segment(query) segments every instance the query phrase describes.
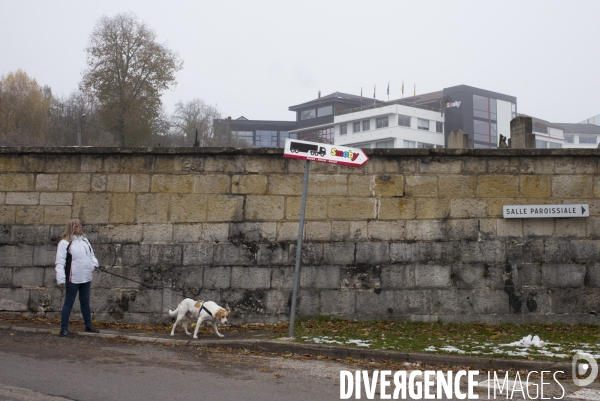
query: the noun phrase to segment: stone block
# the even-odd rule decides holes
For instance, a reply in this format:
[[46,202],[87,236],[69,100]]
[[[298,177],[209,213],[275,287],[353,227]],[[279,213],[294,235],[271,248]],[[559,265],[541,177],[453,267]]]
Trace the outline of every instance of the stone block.
[[108,173],[117,173],[121,172],[121,156],[117,155],[110,155],[104,157],[104,168],[103,170]]
[[302,266],[300,270],[299,286],[304,289],[340,289],[341,273],[340,267],[334,266]]
[[374,177],[373,188],[373,192],[375,196],[382,197],[400,197],[404,196],[404,175],[388,174],[381,174]]
[[169,155],[156,155],[154,163],[154,172],[161,172],[166,173],[181,172],[182,170],[182,157],[178,155],[177,156]]
[[321,304],[320,311],[322,315],[346,317],[352,316],[356,312],[355,307],[355,291],[345,290],[324,290],[320,292]]
[[483,289],[479,290],[474,290],[473,295],[474,299],[473,306],[475,314],[506,314],[511,312],[508,295],[502,290]]
[[142,195],[137,195],[137,206],[136,210],[138,223],[163,223],[168,221],[169,203],[169,194],[144,194]]
[[299,222],[283,222],[281,223],[277,223],[277,242],[288,242],[297,241],[298,237]]
[[229,227],[230,236],[230,240],[235,243],[262,242],[272,242],[276,241],[276,233],[277,223],[273,222],[246,222],[242,223],[231,223]]
[[59,176],[58,189],[60,191],[83,192],[89,192],[91,189],[91,174],[62,174]]
[[266,294],[265,301],[265,312],[270,315],[280,315],[289,316],[291,308],[291,301],[292,291],[285,291],[271,290]]
[[178,266],[182,265],[182,247],[178,245],[152,245],[150,248],[150,263],[153,265]]
[[389,316],[393,311],[395,296],[393,291],[379,291],[375,292],[371,290],[362,290],[356,292],[356,313],[360,315],[366,316],[370,319],[376,316]]
[[320,301],[321,295],[320,291],[308,290],[302,291],[298,291],[297,308],[297,316],[308,317],[315,317],[321,315]]
[[200,194],[174,194],[171,196],[170,211],[170,221],[174,223],[187,223],[202,222],[206,221],[206,214],[207,202],[206,195]]
[[[450,278],[454,287],[458,289],[469,289],[486,288],[487,280],[490,274],[488,265],[474,264],[472,265],[459,265],[451,267]],[[415,267],[419,268],[420,266]]]
[[463,173],[465,174],[474,175],[483,174],[487,173],[487,158],[466,158],[463,163]]
[[221,174],[204,174],[193,176],[193,193],[210,194],[228,194],[230,191],[230,179],[229,175]]
[[367,264],[369,265],[386,264],[390,263],[389,246],[389,242],[360,242],[356,244],[356,264]]
[[406,240],[442,240],[445,236],[443,226],[443,222],[438,220],[410,220],[406,222]]
[[268,175],[268,194],[275,195],[302,195],[303,181],[303,175],[291,175]]
[[258,265],[276,266],[281,265],[285,265],[289,264],[289,245],[276,243],[269,244],[260,244],[257,256]]
[[418,263],[426,263],[433,259],[432,244],[428,242],[399,242],[399,243],[390,243],[390,259],[391,263],[405,263],[409,264]]
[[62,193],[54,192],[52,193],[41,193],[39,197],[39,205],[51,205],[55,206],[56,205],[65,206],[73,204],[73,193]]
[[14,224],[15,222],[16,215],[17,211],[17,207],[15,206],[8,206],[0,205],[0,224]]
[[5,172],[26,172],[25,159],[22,157],[17,157],[9,155],[0,155],[0,171]]
[[48,227],[43,225],[35,225],[31,226],[29,225],[27,226],[12,226],[10,233],[10,242],[18,245],[21,244],[43,244],[47,243],[49,236],[48,231],[49,233]]
[[214,246],[214,265],[218,266],[247,265],[252,265],[256,263],[258,247],[252,247],[250,248],[241,244],[238,246],[231,244],[219,244]]
[[452,220],[448,220],[443,223],[443,227],[446,234],[446,240],[477,240],[479,235],[479,221],[476,219],[454,219]]
[[[487,209],[487,217],[494,217],[503,218],[503,206],[506,205],[516,204],[515,199],[499,198],[490,198],[486,199]],[[527,202],[524,200],[520,201],[524,204]]]
[[107,177],[107,192],[128,192],[129,190],[130,178],[130,174],[109,174]]
[[250,289],[265,289],[270,288],[270,269],[266,267],[240,267],[236,266],[231,268],[231,288]]
[[39,224],[43,222],[44,208],[43,206],[17,206],[15,220],[17,224]]
[[311,241],[331,241],[331,222],[307,222],[305,225],[304,235],[306,240]]
[[35,189],[38,191],[56,191],[58,188],[58,174],[37,174],[35,179],[36,181]]
[[573,261],[586,263],[586,262],[600,259],[600,240],[581,240],[571,240],[571,246],[570,248]]
[[47,172],[54,173],[52,172],[63,173],[74,173],[79,171],[80,166],[80,162],[79,157],[75,156],[68,155],[64,156],[60,155],[52,155],[52,157],[46,157],[45,170]]
[[37,205],[39,202],[39,193],[35,192],[7,192],[5,199],[5,204],[10,205]]
[[514,158],[494,157],[489,157],[488,160],[488,173],[493,174],[518,173],[520,170],[520,164],[518,159]]
[[557,288],[552,290],[550,294],[551,300],[551,312],[557,314],[568,314],[581,313],[583,308],[583,298],[584,294],[581,289],[569,288]]
[[586,266],[577,264],[544,264],[542,267],[542,283],[544,287],[551,288],[576,288],[583,287],[586,274]]
[[545,237],[551,237],[554,232],[554,227],[555,219],[523,219],[523,232],[525,237],[534,237],[538,236]]
[[416,201],[416,219],[433,219],[446,218],[450,216],[450,199],[426,199],[420,199]]
[[213,264],[213,258],[215,245],[211,244],[190,244],[188,245],[183,245],[183,265],[187,266],[192,265],[205,266],[209,266]]
[[[305,212],[305,220],[322,220],[327,219],[328,197],[308,197],[307,200]],[[288,220],[299,220],[301,203],[301,197],[286,197],[285,204],[285,218]]]
[[[463,299],[458,300],[460,295],[469,294],[465,297],[471,298],[473,293],[469,290],[431,290],[431,314],[452,315],[463,315],[472,313],[472,299],[467,299],[465,303]],[[466,309],[464,305],[468,305]]]
[[516,287],[538,287],[542,286],[542,270],[543,266],[539,263],[518,263],[516,271],[512,269],[513,277],[513,281]]
[[464,263],[506,263],[506,256],[503,241],[487,241],[485,242],[467,242],[462,245],[460,259]]
[[[323,260],[323,243],[317,243],[307,242],[303,243],[301,257],[301,263],[304,267],[304,265],[321,265]],[[295,266],[296,257],[296,253],[297,248],[296,244],[290,244],[290,264]]]
[[[344,195],[348,194],[348,182],[347,175],[338,175],[314,174],[309,176],[308,192],[309,196],[318,195],[328,196],[339,195]],[[299,189],[303,189],[301,185]]]
[[152,225],[147,225],[143,226],[142,242],[150,242],[148,243],[162,242],[164,243],[171,242],[173,237],[173,224],[154,224]]
[[374,186],[375,188],[374,176],[370,175],[348,175],[348,192],[349,196],[364,197],[374,196]]
[[191,172],[204,172],[204,157],[195,155],[187,155],[182,158],[182,171]]
[[207,222],[222,222],[241,221],[243,217],[244,196],[228,195],[208,195],[207,214]]
[[418,175],[407,175],[406,179],[405,196],[410,198],[433,197],[438,197],[438,176]]
[[452,281],[451,277],[452,273],[452,269],[448,266],[422,265],[418,265],[414,267],[415,273],[415,284],[417,288],[448,288],[452,287]]
[[497,219],[497,237],[523,237],[523,219]]
[[[567,219],[569,220],[579,220],[579,222],[573,221],[571,223],[572,226],[578,225],[579,230],[577,230],[578,234],[580,234],[576,236],[582,236],[581,228],[585,225],[583,224],[587,219],[587,235],[592,238],[596,237],[600,237],[600,217],[589,217],[591,218],[583,219],[579,218],[575,219]],[[576,230],[574,226],[570,232],[576,231]],[[560,220],[564,219],[557,219],[557,223]],[[572,235],[575,236],[577,235]]]
[[598,159],[594,157],[560,157],[555,159],[555,174],[595,174],[595,163]]
[[[120,160],[120,169],[112,172],[135,173],[148,173],[153,171],[154,160],[154,156],[149,155],[147,156],[138,156],[130,155],[127,157],[122,157]],[[107,164],[108,160],[105,160],[105,170]]]
[[549,176],[535,176],[521,175],[519,179],[520,185],[520,196],[524,197],[533,198],[546,198],[550,197],[551,187],[551,181]]
[[392,308],[392,314],[422,315],[430,313],[431,307],[431,296],[429,291],[417,290],[403,290],[394,292],[394,304]]
[[[221,155],[214,157],[206,157],[204,160],[204,172],[235,173],[243,173],[246,171],[245,166],[246,162],[249,161],[254,164],[257,161],[250,161],[247,157],[241,156],[226,156]],[[253,172],[252,170],[247,172]]]
[[330,265],[345,266],[354,264],[355,243],[350,242],[330,242],[324,244],[323,264]]
[[593,198],[593,176],[589,175],[561,175],[552,177],[552,196],[559,198]]
[[28,311],[29,298],[30,294],[30,290],[25,288],[0,288],[0,311],[15,312],[24,312]]
[[107,183],[107,176],[105,175],[94,174],[91,178],[91,191],[96,192],[104,192],[106,191]]
[[146,193],[150,191],[150,176],[146,174],[130,174],[130,191],[136,193]]
[[57,245],[53,244],[47,244],[41,245],[34,246],[33,263],[34,266],[50,266],[54,267],[56,257]]
[[71,206],[45,206],[44,209],[44,224],[65,224],[71,217],[72,213]]
[[444,175],[439,182],[439,198],[446,198],[455,199],[474,198],[476,195],[476,176],[458,175]]
[[194,184],[193,179],[198,177],[193,177],[189,175],[158,174],[152,176],[151,185],[151,192],[156,193],[173,193],[184,194],[193,192]]
[[[416,284],[415,279],[415,269],[413,265],[389,265],[381,267],[381,287],[383,290],[390,289],[399,289],[414,288]],[[396,243],[391,245],[397,245]]]
[[551,239],[546,238],[544,241],[544,250],[545,262],[550,263],[563,263],[571,261],[571,252],[572,248],[570,244],[570,241],[562,239]]
[[134,194],[114,193],[110,195],[110,206],[109,223],[134,223],[136,216],[136,195]]
[[44,280],[44,269],[39,267],[15,267],[13,269],[12,282],[12,286],[17,288],[20,287],[39,287],[43,286]]
[[267,176],[261,175],[254,174],[250,175],[234,175],[232,178],[231,193],[236,194],[255,194],[262,195],[267,193],[267,187],[268,183]]
[[146,289],[143,291],[138,292],[133,296],[129,297],[128,309],[127,311],[132,314],[137,313],[162,313],[162,290],[150,290]]
[[80,172],[96,173],[101,172],[103,168],[102,166],[103,164],[102,156],[82,155],[80,157]]
[[146,265],[150,263],[150,245],[127,244],[123,244],[121,250],[121,256],[120,265],[125,266],[132,267],[130,266]]
[[415,219],[415,199],[387,198],[383,198],[379,200],[379,212],[377,217],[382,220]]
[[459,174],[462,172],[463,164],[463,160],[454,160],[449,158],[439,159],[428,159],[422,158],[419,164],[419,173],[438,174]]
[[34,191],[34,174],[0,174],[0,192],[15,191]]
[[581,312],[593,315],[597,315],[600,311],[600,289],[594,288],[584,288],[583,304],[583,308]]
[[375,199],[363,198],[353,198],[349,197],[345,198],[335,197],[330,197],[328,205],[328,217],[334,219],[350,219],[354,220],[375,218],[377,213],[377,204]]
[[224,289],[231,288],[231,267],[218,266],[218,267],[204,267],[203,287],[210,289]]
[[281,173],[285,172],[286,163],[286,159],[282,158],[279,154],[275,156],[251,157],[246,160],[245,166],[245,170],[250,173]]
[[368,235],[368,239],[371,241],[380,241],[401,240],[405,238],[406,234],[405,225],[405,221],[369,221],[367,225]]
[[109,194],[95,193],[76,193],[74,196],[72,212],[72,217],[80,219],[85,224],[104,224],[109,220],[110,198]]
[[294,273],[295,267],[281,267],[271,267],[271,288],[284,289],[292,289],[293,287]]
[[534,238],[528,238],[524,240],[519,238],[520,239],[513,239],[505,240],[505,253],[507,260],[511,261],[534,262],[538,262],[544,260],[544,244],[542,239]]
[[100,267],[115,266],[118,260],[118,255],[120,255],[121,244],[95,244],[91,240],[92,244],[95,255],[98,261],[99,261]]
[[[401,172],[400,159],[396,157],[392,157],[390,158],[374,158],[370,160],[362,167],[367,173],[372,174],[393,173],[397,173]],[[409,167],[409,163],[402,165],[405,167]]]
[[477,196],[485,198],[499,198],[503,197],[514,198],[518,197],[519,187],[519,183],[518,176],[514,175],[481,175],[477,177]]
[[367,221],[332,221],[332,241],[362,241],[367,239]]
[[248,220],[282,220],[284,216],[285,197],[281,196],[267,196],[247,195],[244,210],[244,217]]
[[377,265],[357,265],[353,266],[347,266],[342,268],[341,284],[341,288],[349,288],[357,290],[360,289],[379,290],[381,287],[381,266]]
[[[203,225],[198,223],[199,224],[177,224],[173,225],[173,241],[177,243],[191,243],[201,242],[203,231]],[[225,235],[225,240],[227,239],[227,235]]]
[[596,287],[594,288],[600,287],[600,263],[598,262],[592,262],[587,265],[586,285],[590,287]]
[[201,241],[206,242],[211,242],[215,243],[224,242],[227,240],[229,233],[229,224],[225,223],[206,223],[202,225]]
[[105,225],[100,227],[98,240],[102,243],[137,243],[141,242],[143,226],[137,225]]

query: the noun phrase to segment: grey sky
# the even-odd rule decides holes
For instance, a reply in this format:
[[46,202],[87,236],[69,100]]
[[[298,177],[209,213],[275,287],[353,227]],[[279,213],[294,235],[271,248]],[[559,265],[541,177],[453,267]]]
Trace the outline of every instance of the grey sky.
[[178,53],[185,66],[177,75],[178,86],[165,92],[163,102],[170,115],[177,101],[187,101],[198,98],[219,106],[224,114],[235,118],[295,120],[288,107],[315,98],[319,89],[323,95],[338,91],[359,95],[362,86],[364,97],[373,97],[373,86],[377,85],[377,99],[387,100],[386,87],[390,82],[390,99],[400,98],[402,81],[405,86],[405,96],[411,96],[416,83],[417,94],[463,84],[517,96],[519,112],[555,122],[577,122],[600,113],[600,53],[597,46],[600,36],[600,0],[542,1],[383,0],[223,1],[197,1],[105,0],[93,2],[60,0],[0,0],[0,76],[21,68],[42,85],[49,85],[55,94],[67,96],[76,89],[85,65],[84,49],[94,25],[103,14],[112,16],[120,12],[133,12],[156,32],[159,41]]

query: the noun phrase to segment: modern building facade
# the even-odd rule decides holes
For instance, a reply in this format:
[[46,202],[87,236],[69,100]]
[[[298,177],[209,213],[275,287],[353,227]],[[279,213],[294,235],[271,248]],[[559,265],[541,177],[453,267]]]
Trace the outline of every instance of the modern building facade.
[[564,143],[564,148],[578,148],[583,149],[598,148],[600,141],[600,125],[585,123],[574,124],[570,123],[555,123],[555,125],[559,126],[563,129]]

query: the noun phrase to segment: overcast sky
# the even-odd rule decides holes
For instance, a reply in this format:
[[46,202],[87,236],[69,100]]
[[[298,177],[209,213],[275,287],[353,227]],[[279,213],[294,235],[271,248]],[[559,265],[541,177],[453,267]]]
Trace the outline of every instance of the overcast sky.
[[414,84],[418,94],[463,84],[518,97],[518,112],[555,122],[578,122],[600,113],[600,0],[540,1],[389,0],[245,1],[116,0],[88,1],[47,0],[0,0],[0,76],[21,68],[42,85],[49,85],[57,96],[67,96],[76,89],[86,65],[84,51],[93,28],[102,15],[113,16],[118,13],[132,12],[156,32],[159,41],[178,53],[184,64],[177,76],[177,86],[165,92],[162,99],[168,113],[172,113],[175,103],[200,98],[219,107],[225,116],[255,119],[295,120],[288,107],[315,99],[319,90],[324,95],[337,91],[359,95],[362,88],[364,97],[373,97],[373,85],[377,85],[377,99],[387,100],[386,87],[390,83],[390,99],[400,98],[402,81],[405,86],[405,96],[411,96]]

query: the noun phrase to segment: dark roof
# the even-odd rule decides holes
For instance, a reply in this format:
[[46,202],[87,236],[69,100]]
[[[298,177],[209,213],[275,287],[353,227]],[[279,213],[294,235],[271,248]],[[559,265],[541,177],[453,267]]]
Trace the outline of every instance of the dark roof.
[[545,126],[553,128],[560,129],[564,131],[564,129],[561,125],[554,123],[535,117],[521,113],[516,114],[519,116],[529,117],[532,118],[532,122],[535,124],[536,123],[540,123]]
[[564,130],[564,133],[591,134],[600,134],[600,126],[592,124],[572,123],[553,123],[559,126]]
[[[301,104],[290,106],[289,109],[291,111],[296,111],[305,108],[309,106],[317,106],[323,104],[329,104],[333,101],[339,103],[344,103],[354,105],[361,105],[361,97],[356,95],[349,94],[340,92],[335,92],[333,93]],[[367,102],[373,99],[368,96],[363,96],[362,99],[363,102]],[[375,101],[380,103],[383,101],[377,100]]]
[[440,106],[440,102],[443,97],[443,91],[432,92],[423,94],[419,94],[415,96],[407,97],[400,99],[396,100],[401,100],[405,102],[413,102],[417,104],[437,103],[436,104],[438,108]]

